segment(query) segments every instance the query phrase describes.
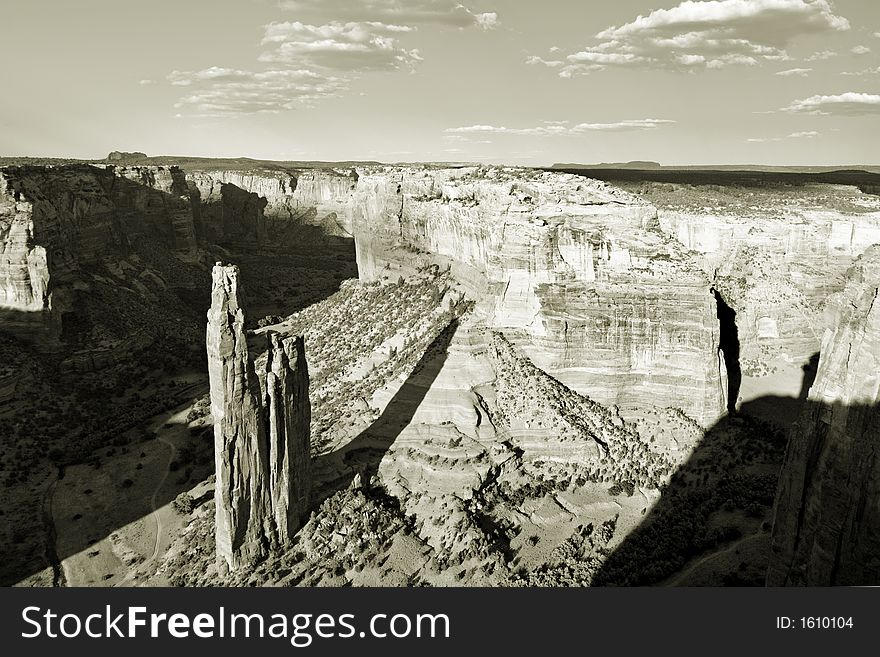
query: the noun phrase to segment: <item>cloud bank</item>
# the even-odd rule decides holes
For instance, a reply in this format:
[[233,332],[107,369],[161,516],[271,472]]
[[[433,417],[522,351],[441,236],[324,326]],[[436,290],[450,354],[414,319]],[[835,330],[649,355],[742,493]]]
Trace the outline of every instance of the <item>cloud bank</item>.
[[640,15],[629,23],[608,28],[595,35],[596,44],[561,58],[547,59],[533,55],[527,62],[557,69],[560,76],[570,77],[614,67],[644,67],[680,70],[717,69],[735,65],[750,65],[791,59],[786,50],[792,41],[804,35],[833,33],[850,29],[850,25],[846,18],[835,14],[827,0],[718,0],[700,1],[688,0],[670,9],[657,9],[645,16]]
[[539,126],[520,128],[479,124],[475,125],[447,128],[444,132],[448,134],[459,135],[474,135],[501,134],[539,136],[567,136],[583,134],[595,131],[620,131],[653,129],[664,125],[675,124],[673,120],[648,118],[642,119],[625,120],[611,123],[580,123],[572,125],[564,121],[545,122]]
[[460,28],[477,27],[484,29],[492,29],[498,25],[498,15],[494,12],[478,13],[454,0],[282,0],[279,5],[284,9],[300,12],[308,12],[313,11],[331,14],[353,20],[377,20],[408,24],[437,24]]
[[441,27],[491,29],[499,25],[496,12],[479,13],[451,0],[288,0],[280,3],[282,8],[307,13],[311,11],[341,17],[328,22],[274,21],[265,26],[261,44],[264,48],[252,70],[216,66],[194,71],[175,70],[166,77],[172,85],[189,88],[175,105],[181,115],[213,117],[276,112],[308,106],[321,99],[343,94],[353,80],[367,73],[412,70],[422,59],[418,49],[402,46],[401,38],[417,32],[420,26],[432,25]]
[[787,112],[820,115],[834,115],[851,116],[880,114],[880,95],[856,92],[847,92],[836,95],[815,95],[804,99],[796,100],[781,110]]

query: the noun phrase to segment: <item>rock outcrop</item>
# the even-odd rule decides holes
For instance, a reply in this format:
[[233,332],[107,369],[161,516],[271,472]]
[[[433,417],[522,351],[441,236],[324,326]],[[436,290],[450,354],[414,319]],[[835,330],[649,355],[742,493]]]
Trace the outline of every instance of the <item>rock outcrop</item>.
[[830,326],[823,338],[817,375],[787,451],[777,495],[771,557],[767,580],[768,585],[880,585],[880,405],[880,245],[869,248],[848,272],[845,289],[828,301],[826,313]]
[[310,498],[310,422],[309,383],[303,336],[284,339],[277,333],[270,331],[267,356],[265,382],[266,393],[264,407],[268,415],[267,429],[268,433],[270,474],[269,481],[274,516],[279,536],[283,542],[292,537],[299,527],[300,520],[308,513]]
[[106,158],[108,162],[114,162],[135,161],[147,158],[147,156],[144,152],[139,152],[111,151]]
[[213,271],[212,302],[208,314],[207,345],[212,414],[214,422],[216,479],[215,490],[216,513],[215,524],[216,548],[219,568],[232,570],[253,565],[266,557],[269,551],[286,544],[296,531],[308,507],[310,486],[310,408],[308,394],[308,374],[302,337],[281,339],[276,333],[269,333],[264,394],[247,346],[238,267],[217,265]]

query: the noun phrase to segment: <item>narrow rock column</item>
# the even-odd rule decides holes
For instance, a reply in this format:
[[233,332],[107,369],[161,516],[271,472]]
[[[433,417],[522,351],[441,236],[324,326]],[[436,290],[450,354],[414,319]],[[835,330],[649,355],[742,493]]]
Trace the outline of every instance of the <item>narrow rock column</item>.
[[216,479],[215,487],[216,519],[215,535],[218,566],[222,572],[258,562],[267,555],[274,532],[269,494],[267,443],[259,398],[259,384],[249,357],[245,334],[238,266],[217,264],[213,269],[212,302],[208,313],[207,348],[212,413],[214,424]]
[[266,389],[265,406],[268,418],[269,458],[270,464],[270,486],[272,498],[272,509],[280,543],[286,543],[300,527],[300,523],[308,508],[311,484],[310,419],[311,412],[308,391],[308,371],[305,356],[304,341],[301,336],[284,339],[277,333],[270,331],[266,365]]

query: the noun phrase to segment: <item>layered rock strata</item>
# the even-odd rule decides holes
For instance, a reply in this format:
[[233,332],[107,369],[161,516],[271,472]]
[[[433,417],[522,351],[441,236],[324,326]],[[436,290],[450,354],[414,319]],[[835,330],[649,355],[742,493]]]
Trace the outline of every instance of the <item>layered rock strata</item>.
[[259,171],[253,172],[210,170],[188,172],[187,178],[197,223],[204,239],[217,243],[241,246],[268,245],[283,245],[303,238],[302,230],[304,226],[320,227],[326,235],[349,236],[336,220],[339,215],[343,215],[351,190],[357,182],[357,175],[349,172],[322,169],[305,171]]
[[869,248],[848,273],[845,289],[828,301],[826,313],[830,328],[824,333],[817,375],[788,447],[777,494],[770,566],[767,581],[769,585],[855,585],[880,584],[880,460],[877,455],[880,444],[880,345],[880,246]]
[[216,513],[215,524],[216,549],[219,568],[232,570],[258,563],[272,550],[289,542],[308,508],[310,485],[310,407],[308,395],[308,374],[302,337],[283,338],[270,332],[263,391],[247,346],[238,267],[218,265],[213,270],[212,303],[208,314],[207,345],[212,414],[214,422],[216,479],[215,490]]
[[659,216],[661,229],[689,249],[730,306],[736,310],[744,370],[758,373],[776,356],[799,366],[819,349],[824,329],[821,319],[825,298],[843,288],[846,272],[856,258],[870,246],[880,242],[880,212],[875,201],[860,199],[855,189],[824,185],[820,192],[810,188],[753,190],[739,204],[728,207],[711,207],[712,199],[706,198],[703,210],[670,208],[661,210]]
[[351,198],[346,219],[354,233],[360,278],[369,281],[433,262],[449,268],[476,300],[488,327],[503,330],[536,364],[579,392],[621,407],[675,406],[704,424],[712,423],[723,411],[722,372],[718,357],[718,324],[708,276],[694,263],[684,248],[661,231],[654,206],[603,183],[565,174],[493,168],[452,170],[395,170],[361,174]]
[[221,246],[269,251],[320,241],[325,235],[351,237],[336,219],[343,211],[357,174],[336,170],[292,171],[185,171],[177,167],[78,165],[8,167],[0,170],[0,329],[43,347],[58,347],[64,312],[81,311],[80,294],[88,295],[93,282],[115,278],[144,296],[143,285],[188,285],[177,279],[166,281],[139,258],[137,246],[147,239],[161,250],[159,257],[172,268],[176,260],[201,269],[203,252]]

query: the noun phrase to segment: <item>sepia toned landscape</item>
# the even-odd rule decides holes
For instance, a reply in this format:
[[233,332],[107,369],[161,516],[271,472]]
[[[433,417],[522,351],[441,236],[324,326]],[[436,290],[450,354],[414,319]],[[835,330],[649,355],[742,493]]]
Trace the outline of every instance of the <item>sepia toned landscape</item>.
[[[36,126],[32,142],[18,141],[24,105],[4,116],[0,142],[0,583],[6,586],[831,586],[880,584],[880,168],[874,143],[880,95],[836,90],[766,112],[758,93],[742,111],[752,122],[782,120],[836,124],[825,137],[735,137],[737,153],[703,160],[701,133],[659,146],[650,142],[679,119],[543,120],[535,127],[505,127],[508,98],[491,112],[438,133],[441,148],[413,144],[377,120],[319,152],[253,149],[260,157],[231,157],[248,121],[303,117],[302,143],[314,138],[308,121],[326,122],[328,136],[352,129],[316,113],[367,80],[397,74],[417,86],[429,53],[399,42],[415,31],[435,45],[507,30],[503,8],[478,8],[443,1],[253,3],[252,12],[288,12],[289,21],[266,23],[259,75],[232,68],[168,72],[187,149],[208,155],[165,156],[113,149],[106,156],[78,157],[80,132],[56,151],[46,150]],[[504,65],[587,85],[617,65],[663,71],[665,40],[676,65],[662,75],[691,79],[725,74],[730,67],[789,69],[808,73],[769,72],[788,83],[833,62],[832,56],[811,59],[824,39],[874,39],[851,57],[876,64],[880,35],[858,25],[853,4],[823,0],[685,2],[671,7],[604,8],[599,43],[565,57],[560,46]],[[785,141],[834,142],[825,149],[754,151],[757,164],[743,164],[748,148],[776,147]],[[140,138],[125,124],[126,143],[167,144],[148,129]],[[493,140],[526,140],[496,154],[481,154]],[[296,139],[253,124],[254,138]],[[201,148],[187,141],[202,128],[214,132]],[[877,9],[864,12],[864,24],[880,31]],[[668,153],[670,165],[628,155]],[[826,79],[878,80],[872,72]],[[216,149],[220,136],[237,144]]]

